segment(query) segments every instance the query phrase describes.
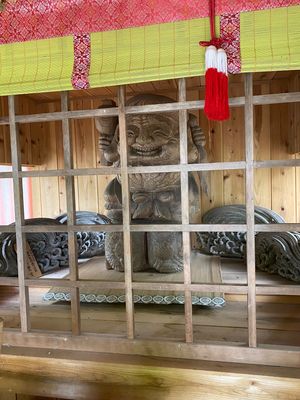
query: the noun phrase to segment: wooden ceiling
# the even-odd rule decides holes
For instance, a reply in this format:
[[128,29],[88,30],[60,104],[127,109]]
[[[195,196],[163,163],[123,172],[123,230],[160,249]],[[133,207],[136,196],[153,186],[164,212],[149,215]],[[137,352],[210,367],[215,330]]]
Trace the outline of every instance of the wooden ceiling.
[[[127,89],[126,93],[130,96],[139,93],[156,93],[172,95],[176,96],[178,87],[176,78],[171,80],[158,81],[127,85]],[[117,86],[112,87],[100,88],[85,90],[75,90],[70,92],[70,101],[74,100],[114,98],[117,96]],[[254,83],[261,83],[276,79],[286,79],[291,77],[297,71],[283,71],[279,72],[274,72],[254,73]],[[37,102],[55,102],[60,100],[60,92],[52,92],[50,93],[42,93],[25,96]],[[198,91],[205,86],[205,80],[204,76],[199,77],[187,78],[187,98],[189,98],[189,93]],[[239,84],[243,82],[244,74],[238,74],[236,75],[230,75],[230,85]]]

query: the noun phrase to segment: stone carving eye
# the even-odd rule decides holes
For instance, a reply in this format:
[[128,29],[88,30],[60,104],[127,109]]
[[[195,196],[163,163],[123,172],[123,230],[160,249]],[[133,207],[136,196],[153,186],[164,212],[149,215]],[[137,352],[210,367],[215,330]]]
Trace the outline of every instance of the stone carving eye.
[[132,130],[129,130],[127,131],[128,137],[133,137],[135,134]]
[[161,137],[166,138],[170,135],[169,134],[159,129],[155,129],[152,131],[152,135],[155,137]]

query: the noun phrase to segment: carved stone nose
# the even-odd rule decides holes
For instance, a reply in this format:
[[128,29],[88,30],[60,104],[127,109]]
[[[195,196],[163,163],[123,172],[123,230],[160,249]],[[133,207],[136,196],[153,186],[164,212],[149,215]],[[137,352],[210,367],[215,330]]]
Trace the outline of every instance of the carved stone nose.
[[146,133],[142,133],[136,138],[136,142],[141,145],[150,144],[152,142],[152,138]]

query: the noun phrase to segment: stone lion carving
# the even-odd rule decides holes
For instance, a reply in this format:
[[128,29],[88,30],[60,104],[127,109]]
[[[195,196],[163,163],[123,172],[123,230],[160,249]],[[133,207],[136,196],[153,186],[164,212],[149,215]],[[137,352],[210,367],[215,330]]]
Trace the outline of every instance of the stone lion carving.
[[[179,124],[178,113],[174,112],[134,115],[128,115],[126,119],[128,140],[128,165],[133,166],[162,165],[179,164],[180,160],[179,145]],[[181,199],[180,174],[176,172],[163,173],[131,174],[129,182],[130,190],[131,223],[181,223]],[[132,236],[132,261],[133,271],[140,271],[151,268],[163,273],[177,272],[183,269],[181,233],[173,232],[156,232],[146,233],[134,232]],[[99,148],[107,165],[119,166],[120,162],[119,149],[119,130],[117,117],[97,117],[95,122],[99,135]],[[196,117],[192,114],[188,114],[188,163],[193,163],[205,160],[205,137],[197,122]],[[105,192],[105,205],[108,217],[115,223],[122,223],[121,177],[117,176],[108,185]],[[107,269],[124,270],[122,233],[108,233],[106,236],[105,247]],[[199,190],[195,177],[190,173],[189,181],[190,223],[197,222],[197,212],[199,212]],[[127,104],[131,106],[150,104],[169,103],[174,101],[167,97],[156,95],[137,95],[130,99]],[[116,104],[111,101],[105,101],[101,107],[112,107]]]

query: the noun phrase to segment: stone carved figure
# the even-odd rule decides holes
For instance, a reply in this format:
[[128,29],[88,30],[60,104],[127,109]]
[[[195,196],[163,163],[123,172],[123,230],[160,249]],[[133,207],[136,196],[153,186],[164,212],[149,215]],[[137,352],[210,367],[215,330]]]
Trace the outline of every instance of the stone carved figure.
[[[165,165],[180,164],[179,141],[179,124],[178,113],[173,112],[129,115],[126,119],[128,142],[128,166]],[[131,215],[132,223],[181,223],[181,199],[180,176],[178,172],[163,173],[131,174],[129,181]],[[133,232],[132,237],[132,261],[133,271],[140,271],[152,268],[161,273],[167,273],[179,271],[183,269],[181,232],[153,232],[149,233]],[[117,117],[97,117],[95,122],[99,135],[99,147],[107,165],[120,166],[119,148],[119,130]],[[188,114],[188,159],[189,163],[205,161],[205,137],[197,122],[196,117],[192,114]],[[114,223],[122,223],[122,204],[121,177],[117,176],[108,185],[105,192],[105,205],[109,219]],[[124,272],[122,233],[107,233],[105,244],[106,263],[108,268]],[[197,214],[199,207],[199,190],[195,177],[190,173],[189,181],[190,223],[197,222]],[[173,103],[172,98],[156,95],[137,95],[130,99],[126,105],[131,106],[151,104]],[[106,101],[101,107],[115,107],[114,101]]]

